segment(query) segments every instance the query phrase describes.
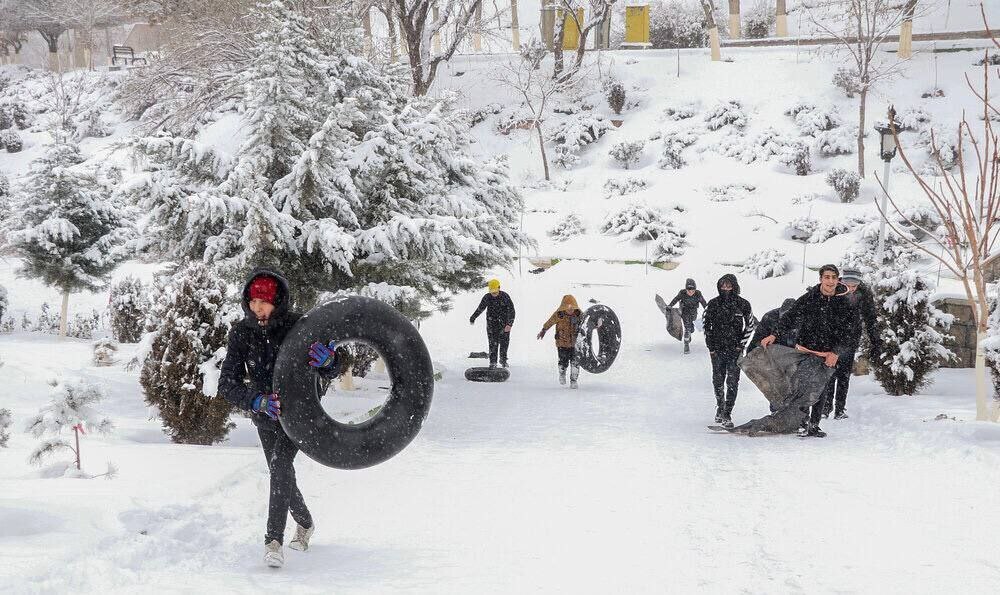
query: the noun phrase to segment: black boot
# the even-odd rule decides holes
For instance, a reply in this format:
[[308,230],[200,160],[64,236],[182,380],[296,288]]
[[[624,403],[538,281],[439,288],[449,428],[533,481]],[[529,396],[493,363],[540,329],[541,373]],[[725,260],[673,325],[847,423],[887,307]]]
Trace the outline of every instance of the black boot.
[[822,438],[827,436],[826,432],[820,429],[819,425],[811,422],[799,429],[799,437],[813,437]]
[[722,423],[724,418],[724,409],[723,402],[717,398],[717,408],[715,416],[715,423]]
[[683,353],[687,354],[690,353],[690,346],[689,342],[685,342],[684,344],[684,348]]
[[727,402],[723,410],[722,421],[722,426],[728,428],[732,428],[734,425],[731,419],[731,413],[734,407],[734,403]]

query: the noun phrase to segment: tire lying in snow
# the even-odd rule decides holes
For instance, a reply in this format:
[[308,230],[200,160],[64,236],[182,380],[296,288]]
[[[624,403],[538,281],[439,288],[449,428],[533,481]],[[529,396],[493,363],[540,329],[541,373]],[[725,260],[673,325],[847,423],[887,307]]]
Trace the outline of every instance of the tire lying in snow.
[[502,382],[507,381],[510,375],[509,370],[504,368],[472,367],[465,370],[465,378],[470,381],[481,382]]
[[[604,305],[598,304],[592,306],[585,311],[580,322],[576,346],[576,353],[580,366],[585,370],[591,373],[602,373],[609,369],[617,357],[621,343],[621,329],[620,322],[614,311]],[[596,331],[599,344],[598,352],[593,350],[593,335]]]
[[[375,299],[352,296],[329,302],[314,309],[300,319],[289,332],[278,355],[274,372],[274,387],[281,397],[282,413],[279,421],[286,433],[307,456],[326,466],[341,469],[362,469],[385,461],[397,454],[414,439],[429,411],[434,388],[433,367],[427,348],[414,325],[395,309]],[[331,341],[339,343],[350,341],[364,342],[377,351],[385,363],[391,382],[390,396],[376,415],[362,424],[346,424],[334,420],[323,410],[316,388],[316,373],[308,364],[308,347],[315,341]]]

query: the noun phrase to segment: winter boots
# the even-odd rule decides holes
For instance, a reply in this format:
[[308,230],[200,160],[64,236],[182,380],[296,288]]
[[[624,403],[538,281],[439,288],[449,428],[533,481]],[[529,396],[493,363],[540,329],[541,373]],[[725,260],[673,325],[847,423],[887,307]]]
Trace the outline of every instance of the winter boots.
[[849,417],[846,411],[846,409],[841,409],[835,413],[834,418],[836,420],[848,419]]
[[723,421],[724,411],[724,407],[723,403],[721,399],[717,399],[717,407],[714,421],[721,424]]
[[[574,365],[570,367],[570,388],[577,389],[578,387],[579,366]],[[566,376],[567,368],[560,366],[559,369],[559,379],[560,385],[566,385]]]
[[566,383],[566,368],[564,367],[560,367],[559,370],[559,381],[560,385],[565,385]]
[[307,551],[309,547],[309,541],[315,529],[315,523],[307,529],[296,523],[296,528],[295,535],[289,544],[289,547],[294,550],[301,551]]
[[730,428],[735,427],[731,419],[731,413],[734,407],[734,403],[727,402],[724,407],[722,411],[722,416],[721,425],[726,428]]
[[688,354],[690,353],[690,342],[685,340],[684,345],[683,353]]
[[271,568],[279,568],[283,566],[284,558],[281,544],[276,540],[272,540],[265,545],[264,563]]
[[820,429],[819,425],[811,422],[808,422],[799,429],[798,435],[801,437],[813,437],[822,438],[827,436],[826,432]]

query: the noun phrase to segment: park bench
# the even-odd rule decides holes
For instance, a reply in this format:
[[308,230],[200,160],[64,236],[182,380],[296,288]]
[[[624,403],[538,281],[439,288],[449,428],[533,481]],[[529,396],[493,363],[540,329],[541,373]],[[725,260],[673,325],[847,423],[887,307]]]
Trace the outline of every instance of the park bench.
[[136,57],[133,47],[121,45],[114,45],[113,48],[112,65],[117,65],[118,60],[121,60],[124,65],[136,65],[136,63],[140,62],[144,65],[148,64],[146,59],[142,57]]

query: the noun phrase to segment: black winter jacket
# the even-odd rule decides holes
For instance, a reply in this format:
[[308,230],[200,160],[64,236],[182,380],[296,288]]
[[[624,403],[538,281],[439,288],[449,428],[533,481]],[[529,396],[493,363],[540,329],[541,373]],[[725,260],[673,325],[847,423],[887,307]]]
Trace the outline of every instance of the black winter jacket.
[[[253,272],[243,288],[242,305],[245,315],[244,319],[231,328],[228,338],[227,355],[222,365],[219,383],[219,393],[234,406],[247,411],[251,410],[253,401],[258,394],[273,392],[273,378],[274,366],[281,346],[288,332],[302,315],[288,311],[289,293],[287,281],[279,274],[265,269],[259,269]],[[253,279],[265,273],[277,279],[279,286],[274,310],[266,326],[259,325],[256,316],[249,308],[249,288]],[[256,426],[277,427],[279,423],[260,413],[254,413],[252,418]],[[319,370],[319,374],[326,378],[333,378],[337,373],[336,359],[332,364]],[[303,352],[302,357],[307,358],[308,354]]]
[[676,303],[680,302],[680,306],[682,317],[691,320],[697,317],[697,312],[699,305],[702,307],[708,307],[702,293],[696,289],[694,295],[689,296],[685,290],[680,290],[667,307],[673,307]]
[[849,335],[849,341],[853,351],[858,349],[863,330],[867,332],[870,344],[875,348],[881,343],[876,324],[877,312],[871,289],[865,284],[861,282],[856,290],[844,297],[852,307],[851,323]]
[[797,332],[795,342],[809,349],[820,352],[833,352],[843,358],[850,354],[854,349],[851,343],[851,338],[854,310],[847,298],[847,287],[839,283],[833,296],[822,295],[818,283],[796,300],[795,305],[784,315],[780,317],[777,340],[785,343],[792,334]]
[[503,327],[509,325],[513,325],[515,317],[515,309],[512,301],[509,295],[503,291],[499,291],[495,297],[490,292],[484,295],[478,307],[471,317],[469,322],[475,322],[475,320],[485,309],[488,326],[499,327]]
[[[703,315],[704,330],[707,348],[711,352],[730,352],[742,350],[744,335],[748,327],[753,324],[752,309],[750,303],[739,295],[740,290],[739,285],[734,275],[727,274],[720,278],[717,284],[719,296],[709,301]],[[729,281],[734,288],[729,292],[725,294],[721,289],[722,281]]]
[[[789,310],[796,300],[790,298],[785,300],[781,307],[769,311],[763,315],[758,324],[748,347],[749,350],[760,347],[760,342],[769,335],[777,335],[780,316]],[[794,347],[798,332],[794,329],[784,337],[777,343],[790,347]]]

